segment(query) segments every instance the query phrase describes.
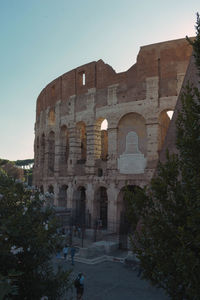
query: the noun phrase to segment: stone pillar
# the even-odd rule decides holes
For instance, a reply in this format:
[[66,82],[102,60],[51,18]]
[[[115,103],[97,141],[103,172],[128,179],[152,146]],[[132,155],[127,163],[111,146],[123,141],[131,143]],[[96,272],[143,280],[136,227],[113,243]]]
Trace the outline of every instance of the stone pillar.
[[54,183],[53,188],[54,186],[54,205],[57,206],[58,206],[58,201],[59,191],[59,187],[58,183]]
[[115,85],[111,85],[108,87],[107,102],[109,106],[111,105],[112,106],[117,104],[117,92],[118,84],[113,84]]
[[68,182],[67,197],[67,208],[71,209],[75,208],[73,206],[73,193],[74,191],[72,182]]
[[117,128],[113,128],[109,127],[108,130],[108,155],[107,168],[109,173],[113,175],[113,171],[115,172],[117,169]]
[[90,225],[93,227],[94,225],[95,220],[94,217],[94,187],[92,183],[88,183],[87,185],[86,194],[86,223],[91,223],[86,225]]
[[116,232],[118,227],[117,220],[117,200],[119,192],[119,190],[115,185],[114,183],[110,183],[110,184],[107,190],[108,202],[108,230],[113,231],[111,232]]
[[87,137],[87,153],[86,170],[86,174],[90,175],[94,175],[95,173],[95,146],[96,148],[95,142],[96,138],[95,140],[96,129],[95,125],[91,124],[93,125],[87,125],[86,129]]
[[158,123],[157,119],[147,120],[146,126],[147,130],[147,169],[155,169],[158,159],[158,141],[159,135],[158,137],[159,132]]
[[59,127],[60,121],[60,107],[61,101],[57,101],[56,103],[55,110],[55,119],[56,121],[54,130],[55,134],[55,154],[54,171],[54,176],[57,177],[58,177],[59,173],[59,169],[60,151],[60,125]]
[[77,162],[77,160],[80,156],[81,149],[80,146],[80,142],[78,141],[77,140],[76,125],[73,123],[71,123],[69,129],[68,127],[69,133],[69,149],[68,166],[68,174],[70,175],[74,175],[74,168]]

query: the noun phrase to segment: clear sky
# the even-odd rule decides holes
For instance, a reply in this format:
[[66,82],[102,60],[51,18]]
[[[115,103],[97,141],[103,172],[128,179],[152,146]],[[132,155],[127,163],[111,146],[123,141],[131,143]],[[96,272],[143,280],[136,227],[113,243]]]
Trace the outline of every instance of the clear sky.
[[86,0],[0,0],[0,157],[12,160],[33,158],[34,126],[35,118],[36,100],[41,90],[52,80],[68,71],[91,61],[102,59],[109,64],[118,72],[128,70],[135,62],[140,46],[163,41],[183,38],[187,35],[195,36],[196,11],[200,11],[200,0]]

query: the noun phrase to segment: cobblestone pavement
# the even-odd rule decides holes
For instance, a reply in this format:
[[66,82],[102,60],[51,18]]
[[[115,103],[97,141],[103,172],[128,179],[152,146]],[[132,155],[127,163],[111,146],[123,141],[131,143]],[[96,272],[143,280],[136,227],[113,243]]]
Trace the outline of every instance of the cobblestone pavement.
[[[122,263],[114,262],[105,262],[93,265],[89,265],[81,263],[76,262],[75,266],[71,266],[71,262],[65,262],[63,260],[59,262],[63,265],[64,269],[69,269],[73,267],[72,276],[76,276],[79,272],[83,272],[85,275],[85,288],[83,300],[169,300],[169,298],[165,295],[163,291],[151,286],[148,282],[137,277],[137,273],[133,268]],[[61,300],[75,300],[76,298],[75,290],[67,294],[69,295]]]

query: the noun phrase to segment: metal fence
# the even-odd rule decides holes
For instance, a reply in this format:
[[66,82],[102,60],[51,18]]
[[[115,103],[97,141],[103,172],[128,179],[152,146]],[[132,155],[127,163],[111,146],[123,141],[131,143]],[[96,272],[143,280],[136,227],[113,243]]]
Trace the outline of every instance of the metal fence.
[[[131,234],[130,227],[129,223],[124,221],[123,222],[115,223],[113,221],[112,225],[109,221],[109,227],[107,228],[103,227],[100,220],[95,220],[92,225],[91,218],[89,223],[82,222],[82,217],[80,219],[73,215],[73,212],[68,210],[57,210],[57,215],[59,227],[59,231],[62,235],[69,246],[73,244],[80,247],[86,247],[96,242],[103,241],[108,241],[118,243],[118,249],[128,249],[129,247],[128,243],[129,239],[129,234]],[[112,230],[108,228],[114,228]]]

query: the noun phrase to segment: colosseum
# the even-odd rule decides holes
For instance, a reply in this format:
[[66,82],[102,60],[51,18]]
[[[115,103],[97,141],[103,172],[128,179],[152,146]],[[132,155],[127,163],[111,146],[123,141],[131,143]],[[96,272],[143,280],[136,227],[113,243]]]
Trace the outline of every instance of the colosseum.
[[34,184],[44,192],[48,191],[54,193],[54,204],[59,207],[64,207],[70,210],[75,221],[84,223],[87,228],[91,228],[99,219],[103,228],[114,232],[124,223],[126,206],[123,196],[125,186],[133,190],[135,186],[143,187],[148,184],[154,173],[170,120],[169,113],[174,110],[179,92],[183,81],[192,52],[192,48],[185,39],[179,39],[140,47],[136,63],[125,72],[116,73],[112,67],[100,60],[83,65],[60,76],[46,86],[41,92],[37,100],[34,149],[35,153],[34,178]]

